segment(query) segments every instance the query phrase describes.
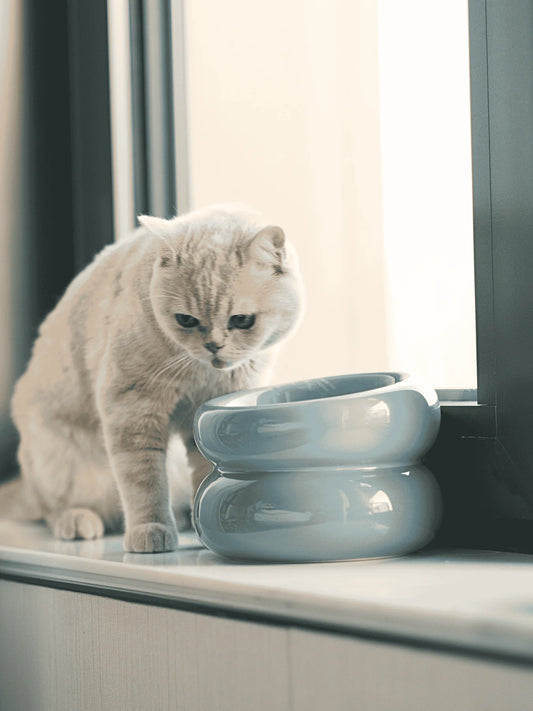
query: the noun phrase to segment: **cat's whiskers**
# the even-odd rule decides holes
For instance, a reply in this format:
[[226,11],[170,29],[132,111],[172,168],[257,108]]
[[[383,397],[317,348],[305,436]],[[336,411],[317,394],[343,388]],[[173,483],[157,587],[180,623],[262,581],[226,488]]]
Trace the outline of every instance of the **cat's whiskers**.
[[177,356],[169,360],[165,361],[161,367],[151,376],[147,382],[148,387],[152,386],[155,382],[168,372],[172,373],[173,367],[178,367],[184,363],[190,360],[190,356],[186,353],[182,353]]
[[195,362],[191,359],[181,365],[177,372],[173,374],[170,380],[167,385],[167,389],[171,390],[173,388],[174,384],[178,379],[182,378],[187,371]]

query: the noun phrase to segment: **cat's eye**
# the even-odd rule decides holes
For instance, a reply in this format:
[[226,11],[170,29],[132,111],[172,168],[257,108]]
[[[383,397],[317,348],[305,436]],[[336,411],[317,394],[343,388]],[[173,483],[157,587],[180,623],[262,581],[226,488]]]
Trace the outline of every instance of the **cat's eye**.
[[229,328],[245,329],[249,329],[254,325],[255,321],[255,314],[237,314],[231,316],[229,320]]
[[192,328],[199,325],[199,320],[191,315],[178,313],[174,315],[179,325],[185,328]]

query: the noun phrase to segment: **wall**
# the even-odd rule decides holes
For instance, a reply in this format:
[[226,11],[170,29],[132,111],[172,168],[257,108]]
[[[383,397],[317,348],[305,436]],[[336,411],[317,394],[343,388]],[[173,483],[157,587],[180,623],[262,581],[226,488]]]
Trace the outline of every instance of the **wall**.
[[[276,375],[280,381],[335,372],[374,369],[386,366],[383,269],[379,185],[379,140],[377,74],[377,17],[375,3],[308,3],[304,0],[287,4],[281,0],[259,6],[238,0],[222,4],[210,0],[186,5],[191,187],[192,206],[226,201],[250,204],[282,226],[299,251],[302,271],[307,288],[307,315],[296,338],[286,347]],[[348,67],[355,69],[356,81],[347,81]]]
[[403,4],[388,0],[272,2],[260,5],[243,0],[187,2],[185,13],[192,207],[223,201],[249,203],[283,226],[299,251],[308,297],[306,317],[297,335],[284,347],[276,375],[281,380],[381,369],[408,369],[424,375],[438,387],[475,387],[475,372],[468,87],[467,0],[455,0],[445,6],[411,0]]

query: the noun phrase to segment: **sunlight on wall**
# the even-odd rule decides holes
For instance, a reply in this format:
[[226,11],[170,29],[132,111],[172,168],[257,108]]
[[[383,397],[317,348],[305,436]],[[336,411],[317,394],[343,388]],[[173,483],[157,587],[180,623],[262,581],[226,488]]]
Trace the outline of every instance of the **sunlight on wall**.
[[307,313],[299,332],[283,347],[275,377],[279,381],[346,372],[404,369],[424,375],[437,387],[475,387],[468,72],[466,0],[431,7],[433,3],[387,0],[321,0],[317,2],[276,0],[264,5],[243,0],[185,0],[191,207],[218,202],[242,202],[260,210],[272,221],[281,224],[298,250],[307,291]]

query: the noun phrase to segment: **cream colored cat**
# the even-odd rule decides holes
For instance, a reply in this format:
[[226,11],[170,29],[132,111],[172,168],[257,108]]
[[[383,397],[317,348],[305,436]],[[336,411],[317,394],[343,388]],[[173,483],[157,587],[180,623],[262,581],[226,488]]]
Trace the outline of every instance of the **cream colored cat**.
[[192,435],[192,419],[197,406],[211,397],[261,384],[273,362],[277,344],[295,327],[301,311],[302,288],[294,256],[280,227],[266,226],[256,215],[233,207],[217,206],[169,220],[146,216],[139,218],[144,228],[139,234],[104,249],[74,281],[41,326],[27,370],[17,383],[12,403],[12,415],[20,434],[19,460],[22,477],[0,488],[0,511],[22,518],[45,518],[57,538],[94,538],[125,526],[124,548],[132,552],[172,551],[178,544],[165,461],[170,436],[176,433],[182,437],[192,469],[193,490],[211,468],[196,449]]

